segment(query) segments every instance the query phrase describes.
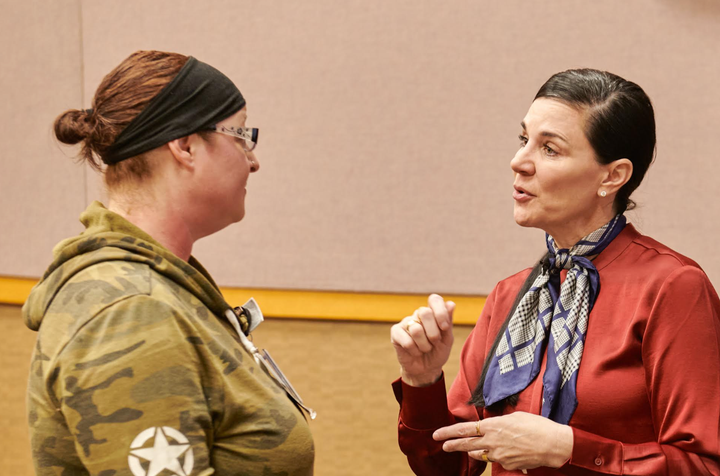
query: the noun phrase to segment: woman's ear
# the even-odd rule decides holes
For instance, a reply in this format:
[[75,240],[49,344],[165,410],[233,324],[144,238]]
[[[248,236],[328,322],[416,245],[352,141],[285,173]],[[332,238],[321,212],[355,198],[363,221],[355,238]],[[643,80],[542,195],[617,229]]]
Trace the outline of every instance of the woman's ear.
[[195,169],[195,162],[193,153],[190,142],[190,137],[186,136],[178,139],[173,140],[167,143],[169,149],[174,158],[181,167],[191,170]]
[[614,161],[607,165],[607,173],[604,179],[601,183],[601,187],[609,194],[614,194],[624,185],[630,180],[633,170],[633,164],[629,159],[623,158]]

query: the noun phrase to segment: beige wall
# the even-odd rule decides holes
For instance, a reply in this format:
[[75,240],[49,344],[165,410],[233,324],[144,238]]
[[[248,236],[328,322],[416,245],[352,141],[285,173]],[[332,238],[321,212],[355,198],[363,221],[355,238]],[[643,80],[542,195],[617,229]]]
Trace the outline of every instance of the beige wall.
[[80,1],[65,0],[54,2],[0,0],[0,109],[0,141],[3,145],[0,157],[0,275],[40,276],[51,256],[50,251],[59,238],[77,233],[81,229],[76,217],[86,201],[84,168],[72,162],[69,151],[62,151],[52,139],[51,126],[53,119],[64,109],[82,101],[82,51],[80,17]]
[[656,104],[659,137],[657,161],[637,196],[642,208],[632,218],[647,233],[701,262],[717,285],[720,281],[720,254],[711,251],[718,231],[715,178],[720,170],[714,138],[720,119],[720,60],[720,8],[715,1],[636,0],[526,2],[430,1],[223,1],[208,3],[185,0],[16,2],[2,1],[3,68],[0,74],[2,118],[1,194],[0,275],[40,276],[53,243],[77,230],[76,217],[88,200],[99,197],[98,184],[51,142],[48,129],[53,117],[66,108],[87,106],[101,77],[131,52],[140,48],[172,50],[194,55],[220,68],[234,79],[249,100],[250,123],[263,129],[258,153],[263,169],[250,180],[247,220],[197,244],[195,253],[224,286],[398,292],[488,293],[496,281],[530,264],[542,250],[541,232],[517,228],[512,219],[510,160],[517,146],[518,125],[539,85],[553,73],[570,67],[589,66],[610,70],[642,84]]

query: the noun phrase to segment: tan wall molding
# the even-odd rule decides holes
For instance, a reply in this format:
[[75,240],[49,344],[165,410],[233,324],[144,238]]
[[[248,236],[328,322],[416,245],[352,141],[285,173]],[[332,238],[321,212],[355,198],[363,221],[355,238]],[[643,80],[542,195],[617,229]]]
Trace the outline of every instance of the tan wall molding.
[[[267,317],[282,318],[390,322],[395,322],[410,314],[415,309],[426,304],[427,296],[416,294],[388,294],[265,289],[220,287],[227,301],[233,305],[240,305],[253,296]],[[0,276],[0,303],[22,305],[37,282],[38,278],[27,278]],[[454,323],[464,325],[474,325],[487,299],[483,296],[469,296],[447,295],[445,299],[456,301],[457,307]]]

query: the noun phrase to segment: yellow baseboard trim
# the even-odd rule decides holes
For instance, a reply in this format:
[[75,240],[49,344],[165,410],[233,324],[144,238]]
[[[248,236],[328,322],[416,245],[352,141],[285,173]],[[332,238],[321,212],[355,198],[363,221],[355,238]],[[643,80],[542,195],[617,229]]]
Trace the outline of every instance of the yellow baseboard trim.
[[[267,317],[311,319],[396,322],[410,314],[416,308],[427,304],[427,296],[415,294],[391,294],[262,289],[220,287],[225,298],[231,305],[240,305],[253,296]],[[22,305],[38,279],[0,276],[0,303]],[[474,325],[487,299],[482,296],[468,296],[446,295],[445,299],[456,301],[457,307],[454,319],[456,324]]]
[[0,303],[7,304],[22,305],[26,300],[32,288],[38,281],[39,279],[6,277],[0,276]]

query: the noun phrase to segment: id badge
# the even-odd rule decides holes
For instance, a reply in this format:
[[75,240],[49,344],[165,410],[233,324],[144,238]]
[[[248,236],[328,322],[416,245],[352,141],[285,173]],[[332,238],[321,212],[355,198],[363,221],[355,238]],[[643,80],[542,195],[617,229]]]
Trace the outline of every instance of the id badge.
[[292,400],[301,408],[307,412],[311,419],[315,420],[317,414],[313,409],[304,404],[304,403],[298,392],[294,388],[287,378],[277,365],[267,350],[262,349],[258,351],[261,358],[262,358],[269,371],[278,382]]
[[[254,357],[256,361],[281,388],[285,391],[288,396],[295,404],[309,415],[311,419],[315,419],[317,414],[313,409],[304,404],[303,400],[276,363],[272,358],[267,350],[263,349],[257,349],[251,341],[250,333],[261,323],[265,320],[259,307],[254,298],[250,298],[243,306],[234,309],[226,311],[226,315],[237,332],[242,344]],[[241,330],[235,313],[244,315],[248,322],[248,335],[246,336]]]

